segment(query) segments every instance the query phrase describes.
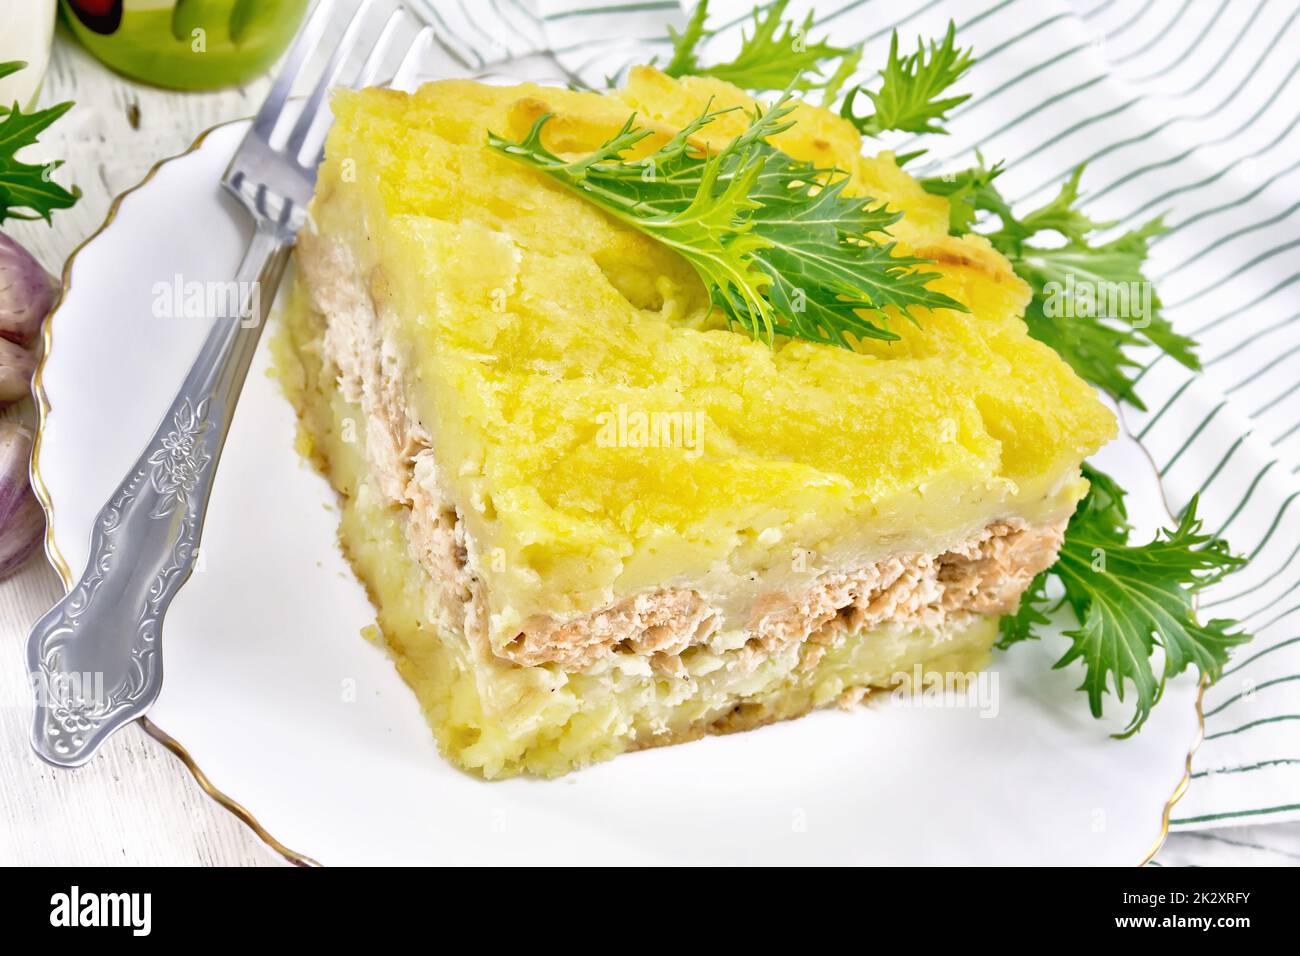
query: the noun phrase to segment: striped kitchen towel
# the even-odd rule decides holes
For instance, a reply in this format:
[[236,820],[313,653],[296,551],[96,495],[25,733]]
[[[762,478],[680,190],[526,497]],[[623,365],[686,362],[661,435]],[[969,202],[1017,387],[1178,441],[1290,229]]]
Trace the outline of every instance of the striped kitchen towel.
[[[1292,0],[1076,0],[820,0],[814,5],[794,0],[789,16],[816,9],[814,37],[827,33],[836,44],[865,43],[861,81],[871,82],[896,28],[905,47],[941,34],[950,18],[979,60],[960,87],[974,96],[951,114],[949,137],[931,137],[910,171],[931,174],[968,167],[977,148],[990,160],[1006,159],[1001,188],[1021,209],[1046,201],[1075,166],[1087,162],[1083,185],[1092,218],[1115,221],[1117,233],[1163,213],[1171,230],[1154,241],[1148,267],[1175,327],[1199,341],[1204,372],[1193,373],[1154,352],[1135,356],[1145,364],[1138,390],[1149,411],[1124,410],[1126,423],[1154,457],[1170,506],[1180,510],[1199,492],[1206,524],[1252,562],[1207,594],[1201,612],[1241,620],[1256,638],[1237,650],[1222,679],[1205,694],[1205,738],[1194,759],[1192,785],[1174,810],[1174,829],[1300,819],[1300,299],[1300,61],[1300,5]],[[667,57],[669,25],[680,30],[686,18],[677,0],[420,0],[443,41],[473,68],[541,49],[550,51],[576,76],[596,87],[618,79],[631,63]],[[713,0],[710,23],[725,25],[705,54],[722,61],[737,49],[753,0]],[[896,133],[880,143],[901,152],[915,148],[913,137]]]

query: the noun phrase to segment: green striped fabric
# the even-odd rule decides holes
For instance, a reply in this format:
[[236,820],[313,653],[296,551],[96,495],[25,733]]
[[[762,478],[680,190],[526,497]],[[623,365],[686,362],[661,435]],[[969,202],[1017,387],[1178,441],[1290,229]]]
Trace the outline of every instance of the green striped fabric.
[[[1154,242],[1150,267],[1175,327],[1199,339],[1205,370],[1195,374],[1154,353],[1137,356],[1146,364],[1138,389],[1149,411],[1124,411],[1126,424],[1153,456],[1170,504],[1181,509],[1198,492],[1207,521],[1253,562],[1206,597],[1203,614],[1240,618],[1257,637],[1235,654],[1223,678],[1205,694],[1206,737],[1195,758],[1192,785],[1173,813],[1175,829],[1300,819],[1300,199],[1300,4],[1291,0],[1076,0],[819,0],[816,25],[837,43],[865,42],[864,64],[883,64],[891,31],[899,29],[904,46],[940,34],[950,18],[957,22],[961,44],[975,48],[979,63],[962,85],[974,97],[953,113],[948,137],[929,137],[914,170],[930,174],[969,166],[978,147],[988,159],[1007,159],[1002,191],[1022,203],[1042,202],[1081,160],[1089,163],[1083,182],[1090,214],[1126,229],[1163,212],[1171,230]],[[676,0],[437,0],[425,4],[442,40],[473,66],[537,50],[550,50],[574,74],[596,87],[669,49],[667,29],[686,20]],[[753,3],[714,0],[711,21],[727,24],[706,52],[721,60],[734,51]],[[895,134],[879,145],[903,151],[917,148],[916,138]],[[790,13],[801,18],[810,5],[795,1]]]

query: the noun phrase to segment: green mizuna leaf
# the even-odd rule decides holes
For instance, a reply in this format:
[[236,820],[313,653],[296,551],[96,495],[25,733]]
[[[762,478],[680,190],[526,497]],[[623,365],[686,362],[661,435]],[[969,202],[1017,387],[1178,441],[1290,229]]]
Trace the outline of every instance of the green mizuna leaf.
[[1005,649],[1021,641],[1039,638],[1038,630],[1049,626],[1051,622],[1045,610],[1047,603],[1047,587],[1050,571],[1044,571],[1037,575],[1022,594],[1016,612],[1001,617],[999,623],[1000,636],[996,646],[1001,649]]
[[[69,102],[25,114],[16,101],[10,107],[0,106],[0,223],[7,219],[32,220],[40,218],[48,222],[52,211],[72,206],[80,196],[79,189],[68,190],[52,180],[50,175],[63,163],[57,162],[41,165],[25,163],[16,158],[16,152],[35,143],[42,132],[74,105]],[[26,65],[16,61],[0,63],[0,79],[12,73]]]
[[[1231,648],[1251,639],[1229,620],[1198,621],[1193,608],[1196,594],[1245,563],[1220,539],[1202,532],[1194,498],[1174,530],[1166,529],[1145,545],[1133,544],[1122,489],[1105,474],[1085,464],[1090,489],[1069,524],[1057,562],[1031,582],[1016,613],[1001,619],[999,647],[1036,637],[1051,623],[1047,615],[1049,579],[1058,585],[1075,626],[1063,632],[1073,643],[1056,667],[1081,660],[1085,668],[1084,689],[1093,715],[1100,718],[1106,693],[1133,700],[1133,715],[1122,737],[1134,733],[1146,722],[1168,679],[1194,666],[1206,680],[1217,680]],[[1004,166],[988,167],[977,153],[978,165],[958,173],[921,180],[925,189],[950,200],[950,232],[982,234],[1010,260],[1016,272],[1031,286],[1033,296],[1024,316],[1029,334],[1052,347],[1081,377],[1120,399],[1142,407],[1133,389],[1136,362],[1127,355],[1130,347],[1154,344],[1189,367],[1197,368],[1193,341],[1176,333],[1160,312],[1160,300],[1142,272],[1150,239],[1164,230],[1158,219],[1102,244],[1092,236],[1114,224],[1094,221],[1078,208],[1082,168],[1076,169],[1051,201],[1018,217],[994,184]],[[1164,664],[1158,671],[1153,661],[1157,646],[1163,650]]]
[[541,143],[547,116],[540,119],[521,143],[490,135],[490,147],[551,177],[616,217],[675,250],[694,266],[730,325],[770,341],[778,334],[851,349],[854,338],[893,339],[884,310],[891,306],[910,318],[912,309],[965,309],[960,303],[926,287],[935,274],[916,271],[927,261],[897,254],[885,231],[899,216],[864,198],[845,196],[846,176],[794,160],[763,141],[793,124],[787,118],[793,107],[788,93],[771,110],[756,113],[748,129],[715,154],[706,153],[690,143],[691,137],[720,114],[706,111],[667,143],[644,158],[624,159],[623,155],[650,134],[630,117],[618,134],[586,158],[571,162],[551,154]]
[[[931,193],[946,196],[950,202],[950,231],[957,236],[971,231],[984,236],[1010,260],[1016,272],[1032,286],[1033,298],[1024,315],[1031,335],[1052,347],[1082,377],[1117,399],[1144,408],[1134,391],[1136,363],[1129,355],[1130,348],[1153,344],[1192,370],[1199,368],[1193,340],[1177,333],[1162,312],[1159,294],[1143,273],[1150,240],[1165,230],[1158,218],[1103,244],[1095,241],[1093,234],[1114,224],[1091,220],[1078,207],[1082,167],[1076,169],[1050,202],[1018,218],[995,186],[1003,165],[985,166],[981,157],[978,165],[955,174],[924,179],[921,184]],[[997,227],[980,228],[977,223],[985,214],[997,220]]]
[[[1128,543],[1131,532],[1121,488],[1110,478],[1092,467],[1083,467],[1092,486],[1070,522],[1057,563],[1037,578],[1023,597],[1018,612],[1002,619],[1000,647],[1037,636],[1035,630],[1046,625],[1047,577],[1055,578],[1064,591],[1064,602],[1077,624],[1063,633],[1073,644],[1055,666],[1064,667],[1078,659],[1085,667],[1084,690],[1094,717],[1102,716],[1104,696],[1112,692],[1121,703],[1131,691],[1135,711],[1122,736],[1130,735],[1142,727],[1161,694],[1165,681],[1193,667],[1211,683],[1219,678],[1231,648],[1250,640],[1250,635],[1233,629],[1236,622],[1219,619],[1199,623],[1193,606],[1197,594],[1247,562],[1231,553],[1226,541],[1203,532],[1194,498],[1174,529],[1165,529],[1143,546]],[[1158,673],[1152,658],[1157,647],[1163,650],[1164,662]]]
[[1000,162],[989,168],[985,168],[981,156],[979,165],[956,173],[922,179],[921,183],[928,192],[949,199],[949,230],[951,234],[959,236],[972,231],[980,212],[991,211],[1005,219],[1010,217],[1010,207],[1006,205],[992,182],[1004,171],[1004,164]]
[[[897,30],[893,32],[888,60],[881,73],[882,81],[878,92],[869,92],[859,85],[851,90],[841,106],[841,115],[853,122],[864,136],[876,136],[888,130],[898,130],[920,134],[948,132],[939,124],[945,121],[947,112],[969,99],[969,95],[943,96],[975,63],[971,50],[961,50],[956,47],[955,25],[950,21],[943,41],[919,42],[916,52],[906,56],[899,56],[899,40]],[[855,115],[855,102],[859,92],[865,92],[874,109],[870,114]]]
[[[812,41],[808,35],[813,23],[813,12],[809,12],[801,25],[783,18],[789,0],[778,0],[768,8],[765,15],[759,7],[754,7],[752,27],[743,36],[741,50],[730,62],[702,65],[698,58],[699,48],[714,33],[705,26],[708,15],[707,0],[700,0],[682,33],[670,30],[674,46],[673,56],[663,69],[672,78],[686,75],[709,76],[729,82],[743,89],[754,91],[795,90],[803,92],[821,89],[828,100],[833,100],[842,84],[854,73],[861,49],[834,46],[823,39]],[[820,79],[823,66],[836,58],[841,61],[827,80]]]
[[698,61],[698,48],[713,33],[705,27],[708,16],[707,0],[700,0],[695,6],[685,28],[680,34],[671,26],[667,29],[673,44],[673,56],[663,68],[663,72],[672,77],[680,77],[684,75],[696,75],[701,66]]

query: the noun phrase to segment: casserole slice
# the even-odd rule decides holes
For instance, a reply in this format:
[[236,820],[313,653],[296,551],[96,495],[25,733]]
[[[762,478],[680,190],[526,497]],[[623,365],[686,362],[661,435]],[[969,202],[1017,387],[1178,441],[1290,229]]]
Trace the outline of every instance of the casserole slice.
[[[1028,287],[981,237],[948,237],[946,200],[924,192],[886,153],[869,159],[853,126],[827,111],[800,104],[793,127],[770,141],[791,156],[850,173],[848,192],[888,203],[904,217],[890,229],[901,251],[934,261],[932,286],[970,308],[892,317],[898,341],[863,341],[854,352],[795,339],[770,345],[727,328],[686,261],[540,174],[488,148],[488,131],[519,141],[547,113],[544,141],[555,154],[581,156],[608,140],[631,114],[666,138],[709,108],[754,103],[729,84],[636,69],[624,89],[605,94],[441,81],[412,94],[377,89],[339,94],[309,227],[298,242],[299,279],[280,346],[282,379],[303,420],[302,441],[342,496],[341,541],[375,602],[384,639],[450,760],[489,779],[521,771],[550,776],[621,752],[756,726],[901,683],[915,673],[970,675],[986,663],[997,625],[1035,575],[1053,562],[1066,522],[1086,489],[1078,465],[1115,434],[1113,415],[1054,352],[1025,333]],[[748,124],[739,110],[701,130],[699,146],[720,148]]]

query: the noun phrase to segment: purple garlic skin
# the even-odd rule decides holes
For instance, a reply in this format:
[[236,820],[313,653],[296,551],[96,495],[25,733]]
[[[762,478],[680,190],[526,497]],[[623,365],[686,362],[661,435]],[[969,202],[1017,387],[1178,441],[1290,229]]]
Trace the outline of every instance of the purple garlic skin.
[[44,514],[30,486],[28,472],[33,442],[31,431],[15,422],[0,422],[0,579],[7,577],[27,562],[40,547],[43,539]]
[[31,393],[31,382],[36,362],[35,352],[6,339],[0,338],[0,406],[28,397]]
[[0,337],[22,345],[30,345],[39,333],[42,323],[52,308],[60,288],[59,283],[21,246],[0,232]]

